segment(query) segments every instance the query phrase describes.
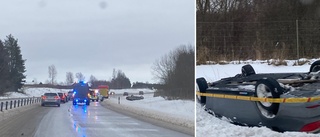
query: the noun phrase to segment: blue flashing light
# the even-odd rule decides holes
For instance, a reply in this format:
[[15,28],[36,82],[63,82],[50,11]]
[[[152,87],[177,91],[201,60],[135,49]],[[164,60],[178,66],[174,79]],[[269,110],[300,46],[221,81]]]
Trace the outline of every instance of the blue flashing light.
[[78,102],[78,99],[76,99],[76,102]]
[[87,102],[86,98],[84,101],[85,102]]
[[79,81],[79,83],[83,84],[87,84],[86,83],[85,81]]

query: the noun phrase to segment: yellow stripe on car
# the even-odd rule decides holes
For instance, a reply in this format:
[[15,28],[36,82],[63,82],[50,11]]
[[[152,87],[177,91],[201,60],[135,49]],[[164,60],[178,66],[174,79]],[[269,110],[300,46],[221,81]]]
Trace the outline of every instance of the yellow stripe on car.
[[200,96],[212,97],[219,98],[233,99],[237,100],[254,101],[266,102],[275,103],[302,103],[318,101],[320,100],[320,96],[315,97],[311,97],[307,98],[308,97],[298,98],[262,98],[250,96],[234,95],[221,94],[209,93],[201,93],[198,91],[195,93]]

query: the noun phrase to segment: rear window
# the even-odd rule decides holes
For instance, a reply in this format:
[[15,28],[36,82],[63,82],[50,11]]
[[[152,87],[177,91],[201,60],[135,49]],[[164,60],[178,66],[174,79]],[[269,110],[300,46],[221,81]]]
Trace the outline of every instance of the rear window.
[[58,94],[54,93],[46,93],[43,95],[48,96],[56,96]]
[[64,94],[62,93],[58,93],[59,96],[62,96]]

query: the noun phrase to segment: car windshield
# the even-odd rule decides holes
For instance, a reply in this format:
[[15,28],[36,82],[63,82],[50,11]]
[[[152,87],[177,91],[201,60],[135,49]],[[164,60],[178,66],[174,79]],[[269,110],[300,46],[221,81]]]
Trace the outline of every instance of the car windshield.
[[55,93],[46,93],[43,95],[48,96],[57,96],[57,94]]

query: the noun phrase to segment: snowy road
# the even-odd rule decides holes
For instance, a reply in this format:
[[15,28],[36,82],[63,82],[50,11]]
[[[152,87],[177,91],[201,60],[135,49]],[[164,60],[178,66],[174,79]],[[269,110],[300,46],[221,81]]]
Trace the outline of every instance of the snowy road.
[[65,104],[61,104],[61,107],[44,107],[38,106],[24,112],[14,117],[1,122],[7,124],[0,125],[0,136],[24,136],[47,137],[59,137],[63,136],[82,137],[110,136],[125,137],[173,137],[180,137],[189,136],[179,132],[173,131],[144,122],[136,119],[110,110],[102,106],[97,102],[91,102],[90,106],[73,106],[71,102]]

